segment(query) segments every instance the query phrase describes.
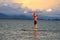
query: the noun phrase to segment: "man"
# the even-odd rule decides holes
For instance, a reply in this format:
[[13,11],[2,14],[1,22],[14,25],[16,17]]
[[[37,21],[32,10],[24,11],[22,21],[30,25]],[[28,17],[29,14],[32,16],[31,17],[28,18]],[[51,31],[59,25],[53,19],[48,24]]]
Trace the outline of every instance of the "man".
[[34,24],[37,24],[38,15],[35,13],[34,14]]
[[34,38],[37,39],[38,35],[37,31],[38,27],[37,29],[37,23],[38,15],[35,13],[33,14],[34,18]]

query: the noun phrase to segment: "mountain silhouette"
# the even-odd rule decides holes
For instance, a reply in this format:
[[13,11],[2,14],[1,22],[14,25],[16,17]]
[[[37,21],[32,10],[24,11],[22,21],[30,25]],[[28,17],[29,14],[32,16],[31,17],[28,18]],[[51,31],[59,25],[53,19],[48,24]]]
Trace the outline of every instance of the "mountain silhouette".
[[8,15],[1,13],[0,14],[0,18],[8,18]]
[[[1,13],[0,14],[0,19],[33,19],[33,16],[31,15],[26,15],[22,14],[18,15],[8,15]],[[60,20],[60,17],[52,17],[43,15],[39,15],[38,18],[38,19],[43,20]]]
[[8,15],[1,13],[0,14],[0,19],[33,19],[33,17],[29,15],[29,16],[23,14],[17,15]]

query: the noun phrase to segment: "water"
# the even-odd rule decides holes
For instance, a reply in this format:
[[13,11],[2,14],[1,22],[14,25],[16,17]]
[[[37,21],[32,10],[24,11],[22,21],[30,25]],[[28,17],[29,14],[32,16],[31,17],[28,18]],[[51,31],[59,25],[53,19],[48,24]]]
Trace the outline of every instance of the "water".
[[[33,33],[34,27],[33,20],[0,20],[0,40],[35,40],[34,37]],[[46,21],[42,20],[38,20],[38,36],[36,40],[60,40],[60,21],[48,21],[44,20]]]

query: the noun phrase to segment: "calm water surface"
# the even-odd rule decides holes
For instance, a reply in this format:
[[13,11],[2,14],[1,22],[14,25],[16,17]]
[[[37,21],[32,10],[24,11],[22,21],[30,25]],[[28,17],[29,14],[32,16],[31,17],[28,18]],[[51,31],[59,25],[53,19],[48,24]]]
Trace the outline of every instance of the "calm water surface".
[[[33,20],[0,20],[0,40],[35,40],[34,37],[33,33],[34,27]],[[36,40],[60,40],[60,21],[48,21],[44,20],[46,21],[42,20],[38,20],[38,28],[39,32],[38,30],[38,36]]]

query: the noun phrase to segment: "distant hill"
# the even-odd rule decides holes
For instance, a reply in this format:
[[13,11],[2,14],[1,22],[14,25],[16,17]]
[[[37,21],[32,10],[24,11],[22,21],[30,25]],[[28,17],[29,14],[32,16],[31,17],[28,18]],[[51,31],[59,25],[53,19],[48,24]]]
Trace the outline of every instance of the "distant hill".
[[6,15],[2,13],[0,13],[0,18],[8,18],[8,15]]
[[[1,13],[0,14],[0,19],[29,19],[29,20],[33,19],[33,16],[31,15],[26,15],[22,14],[18,15],[8,15]],[[39,20],[60,20],[60,17],[53,17],[40,15],[38,17]]]
[[18,15],[8,15],[1,13],[0,14],[0,19],[33,19],[33,16],[31,16],[29,15],[30,16],[22,14]]

